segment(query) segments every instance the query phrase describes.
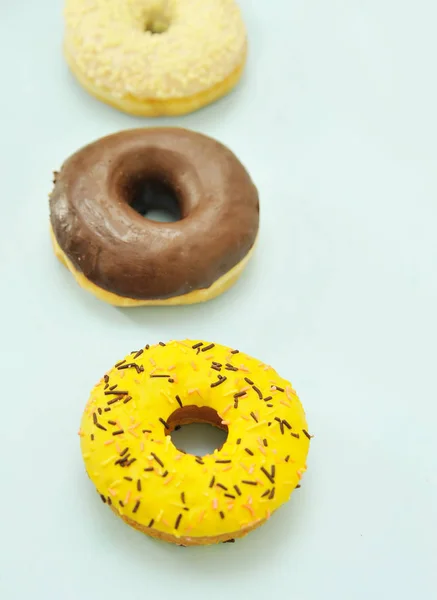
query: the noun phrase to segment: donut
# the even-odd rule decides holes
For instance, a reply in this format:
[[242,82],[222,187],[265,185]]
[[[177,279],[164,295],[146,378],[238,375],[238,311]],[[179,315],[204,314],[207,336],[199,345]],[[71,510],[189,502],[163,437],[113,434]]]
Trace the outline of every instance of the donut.
[[[182,546],[211,544],[230,541],[242,537],[268,520],[272,513],[288,500],[292,492],[298,487],[305,470],[310,441],[304,409],[290,382],[280,377],[273,368],[237,350],[200,340],[183,340],[147,346],[129,354],[108,371],[92,391],[83,415],[79,432],[85,468],[102,501],[128,524],[149,536]],[[227,432],[227,439],[221,448],[208,455],[196,456],[185,453],[173,444],[170,434],[176,427],[194,422],[209,423]]]
[[[257,190],[246,170],[233,153],[219,142],[198,133],[178,128],[151,128],[129,130],[105,137],[82,148],[65,161],[59,173],[55,173],[54,187],[50,197],[51,233],[55,254],[69,269],[81,286],[108,303],[118,306],[177,304],[191,304],[212,299],[228,289],[238,278],[252,255],[259,227],[259,204]],[[167,223],[152,221],[142,215],[165,199],[159,186],[176,198],[182,217],[179,221]]]
[[124,112],[139,116],[180,115],[194,111],[224,96],[238,83],[244,68],[247,51],[246,30],[239,9],[234,0],[91,0],[66,0],[65,15],[64,55],[71,71],[82,86],[94,97]]

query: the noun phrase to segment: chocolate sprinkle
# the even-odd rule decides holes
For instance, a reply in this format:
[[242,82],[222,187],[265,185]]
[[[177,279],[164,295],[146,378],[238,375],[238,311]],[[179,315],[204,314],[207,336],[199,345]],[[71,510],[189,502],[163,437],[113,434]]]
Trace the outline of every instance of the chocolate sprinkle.
[[151,519],[148,525],[149,529],[150,528],[152,527],[154,523],[154,519]]
[[261,399],[262,401],[263,397],[262,394],[259,388],[255,386],[253,386],[253,390],[258,394],[260,400]]
[[91,437],[91,441],[94,441],[94,434],[91,434],[90,439]]
[[269,396],[263,399],[265,400],[263,401],[267,402],[271,400],[272,400],[272,396]]
[[250,415],[255,421],[257,423],[259,422],[258,419],[254,413],[255,412],[251,412]]
[[262,495],[261,498],[265,497],[269,495],[271,490],[270,489],[266,490]]
[[263,473],[268,479],[272,484],[274,484],[274,480],[268,471],[263,467],[261,467],[261,470]]
[[132,401],[132,396],[127,396],[123,401],[124,404],[128,403],[131,399]]
[[209,485],[209,488],[212,488],[214,486],[215,480],[215,476],[213,476]]
[[183,405],[181,400],[179,396],[177,395],[175,396],[176,400],[182,409],[182,407]]
[[216,486],[219,487],[224,490],[227,491],[228,489],[227,487],[220,483],[216,483]]
[[162,474],[162,476],[163,478],[167,476],[169,472],[167,471],[169,470],[165,470]]
[[313,437],[314,436],[312,436],[304,429],[302,429],[302,431],[307,438],[310,439]]
[[116,363],[114,367],[117,368],[122,365],[126,362],[126,359],[125,359],[121,361],[117,363]]
[[154,468],[152,467],[146,467],[148,468],[144,468],[145,473],[146,472],[150,472],[154,471]]
[[170,383],[174,383],[174,379],[173,378],[169,378],[168,381]]
[[238,392],[234,394],[234,398],[239,398],[246,395],[246,392],[245,391],[242,391]]
[[250,449],[246,448],[245,447],[245,451],[251,456],[254,456],[254,454]]
[[185,492],[182,492],[181,495],[181,500],[184,505],[185,503]]
[[106,503],[107,501],[105,496],[101,494],[100,495],[100,496],[103,502]]
[[119,503],[121,507],[124,507],[124,505],[123,501],[119,500]]
[[231,354],[238,354],[239,352],[239,350],[235,350],[231,351]]
[[136,513],[140,505],[140,500],[138,500],[135,505],[133,509],[133,513]]
[[164,347],[167,345],[161,341],[159,343],[160,346]]
[[275,465],[272,465],[271,470],[271,476],[273,480],[275,478],[275,474],[276,470]]
[[108,383],[109,379],[109,377],[106,373],[104,376],[104,379],[105,383]]
[[142,490],[141,481],[139,478],[137,481],[137,489],[140,493]]
[[287,455],[285,458],[285,462],[289,462],[290,456],[291,455]]
[[243,480],[241,482],[242,484],[251,485],[255,486],[259,484],[255,481]]
[[166,378],[171,377],[167,374],[152,374],[151,373],[150,378]]
[[234,485],[234,488],[238,495],[240,496],[242,495],[241,491],[237,485]]
[[205,352],[215,347],[215,344],[212,343],[207,346],[206,346],[201,349],[201,352]]
[[123,434],[124,432],[125,431],[121,429],[121,430],[114,431],[112,434],[113,436]]
[[160,417],[159,420],[164,426],[167,429],[169,429],[169,425],[168,424],[165,420]]
[[300,434],[292,432],[291,431],[291,436],[297,439],[300,439]]
[[217,371],[220,371],[221,369],[221,367],[214,364],[212,364],[211,367],[211,369],[213,369]]
[[250,385],[254,385],[254,382],[248,378],[246,377],[243,379]]
[[221,459],[219,460],[215,460],[215,463],[220,464],[224,464],[233,462],[229,459],[224,460],[226,459],[221,460]]
[[283,392],[284,392],[284,389],[275,385],[274,388],[275,386],[276,391]]
[[175,527],[175,529],[178,529],[179,525],[183,515],[181,514],[179,514],[176,520]]
[[104,431],[107,431],[107,429],[99,423],[98,424],[97,422],[96,427]]
[[273,407],[273,404],[267,404],[267,407]]
[[263,441],[264,446],[267,447],[268,447],[268,443],[266,438],[264,438]]
[[112,505],[112,501],[109,495],[107,498],[107,501],[108,505]]
[[227,363],[225,367],[226,369],[231,371],[235,371],[235,373],[239,369],[234,366],[228,363]]
[[285,426],[290,430],[291,430],[291,425],[287,422],[289,421],[284,420],[282,421]]
[[203,342],[199,342],[192,346],[192,349],[196,349],[201,347],[203,344]]
[[119,401],[119,400],[118,396],[117,398],[112,399],[107,402],[108,405],[111,405]]
[[164,467],[164,465],[163,463],[155,453],[151,452],[151,455],[155,460],[161,467]]
[[98,411],[99,415],[101,415],[102,414],[102,410],[99,406]]
[[229,498],[234,499],[237,497],[233,495],[228,493],[225,493],[224,496]]
[[111,411],[111,408],[109,407],[105,407],[104,410],[104,412],[107,412]]
[[116,384],[114,385],[109,388],[111,391],[117,388],[118,386],[118,384]]
[[135,354],[133,358],[135,359],[139,357],[144,351],[145,350],[142,349],[138,350]]
[[134,480],[130,477],[124,477],[125,480],[132,482]]
[[98,421],[97,418],[97,416],[95,412],[93,412],[93,423],[96,425]]
[[142,432],[143,433],[152,433],[152,431],[147,429],[143,429]]
[[120,456],[124,456],[128,451],[128,447],[126,447],[120,454]]
[[108,424],[112,425],[113,426],[118,424],[116,422],[112,420],[108,420]]
[[210,387],[212,388],[216,387],[222,383],[224,383],[225,382],[227,378],[226,377],[222,377],[217,381],[212,383]]
[[270,494],[269,498],[271,501],[274,497],[275,493],[275,487],[273,487]]
[[135,363],[129,363],[124,365],[123,365],[118,368],[120,370],[128,369],[131,368],[135,368],[138,374],[143,372],[144,371],[144,367],[139,365]]
[[237,409],[238,407],[238,399],[235,399],[234,402],[234,409]]
[[239,438],[236,440],[236,444],[239,445],[241,442],[241,438]]
[[151,347],[150,346],[148,343],[145,347],[146,351],[147,350]]
[[138,459],[134,458],[131,458],[133,459],[129,460],[129,462],[127,462],[125,466],[128,467],[132,464]]
[[220,511],[219,513],[221,518],[224,519],[225,517],[224,513],[222,512],[224,511]]
[[120,396],[126,395],[129,393],[126,391],[112,390],[114,391],[108,391],[104,392],[104,395],[122,395]]

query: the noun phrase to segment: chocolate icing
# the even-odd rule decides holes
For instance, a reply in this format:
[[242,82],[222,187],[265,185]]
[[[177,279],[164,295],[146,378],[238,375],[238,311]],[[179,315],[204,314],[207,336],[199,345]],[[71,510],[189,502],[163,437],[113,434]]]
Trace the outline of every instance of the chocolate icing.
[[[244,258],[255,243],[259,224],[259,206],[257,190],[245,168],[228,148],[206,136],[181,128],[152,128],[128,130],[108,136],[88,145],[69,157],[55,176],[55,184],[50,199],[50,219],[57,242],[76,269],[97,286],[120,296],[136,299],[164,299],[207,288]],[[153,222],[131,208],[141,184],[148,181],[157,181],[173,191],[179,202],[182,220],[171,223]]]

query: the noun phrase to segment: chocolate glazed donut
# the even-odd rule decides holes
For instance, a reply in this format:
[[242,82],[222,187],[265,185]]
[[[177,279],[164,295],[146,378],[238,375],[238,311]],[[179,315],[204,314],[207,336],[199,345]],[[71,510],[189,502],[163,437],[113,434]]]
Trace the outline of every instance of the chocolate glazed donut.
[[[105,137],[81,149],[70,157],[55,176],[54,188],[50,197],[50,215],[55,253],[69,268],[80,284],[105,301],[122,306],[145,304],[181,304],[205,301],[218,295],[234,284],[248,260],[256,240],[259,224],[259,206],[257,190],[245,168],[229,149],[209,137],[180,128],[152,128],[129,130]],[[148,209],[165,206],[172,196],[176,198],[181,218],[175,222],[167,223],[152,221],[142,216]]]

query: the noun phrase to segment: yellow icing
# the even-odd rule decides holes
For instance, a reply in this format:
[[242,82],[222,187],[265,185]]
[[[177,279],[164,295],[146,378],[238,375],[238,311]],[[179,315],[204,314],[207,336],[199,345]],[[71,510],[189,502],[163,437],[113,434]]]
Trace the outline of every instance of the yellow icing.
[[161,114],[183,114],[213,100],[229,91],[221,85],[225,80],[235,86],[245,61],[246,47],[246,31],[239,8],[234,0],[65,0],[65,53],[68,63],[82,84],[96,96],[126,111],[151,116]]
[[[143,528],[151,528],[166,535],[191,539],[219,536],[259,525],[290,497],[306,469],[306,459],[309,448],[309,437],[304,410],[298,397],[290,382],[280,377],[273,368],[243,353],[233,353],[230,348],[208,342],[185,340],[147,347],[140,353],[133,352],[111,369],[92,391],[82,418],[80,432],[82,453],[88,474],[105,502],[109,498],[112,506],[121,516]],[[177,396],[183,406],[209,407],[216,410],[228,430],[227,440],[221,449],[200,459],[177,450],[163,424],[180,406]],[[221,377],[227,377],[220,385],[212,386]],[[236,404],[234,395],[245,391]],[[221,364],[218,371],[212,368],[213,362]],[[230,365],[239,370],[231,370],[225,366]]]

